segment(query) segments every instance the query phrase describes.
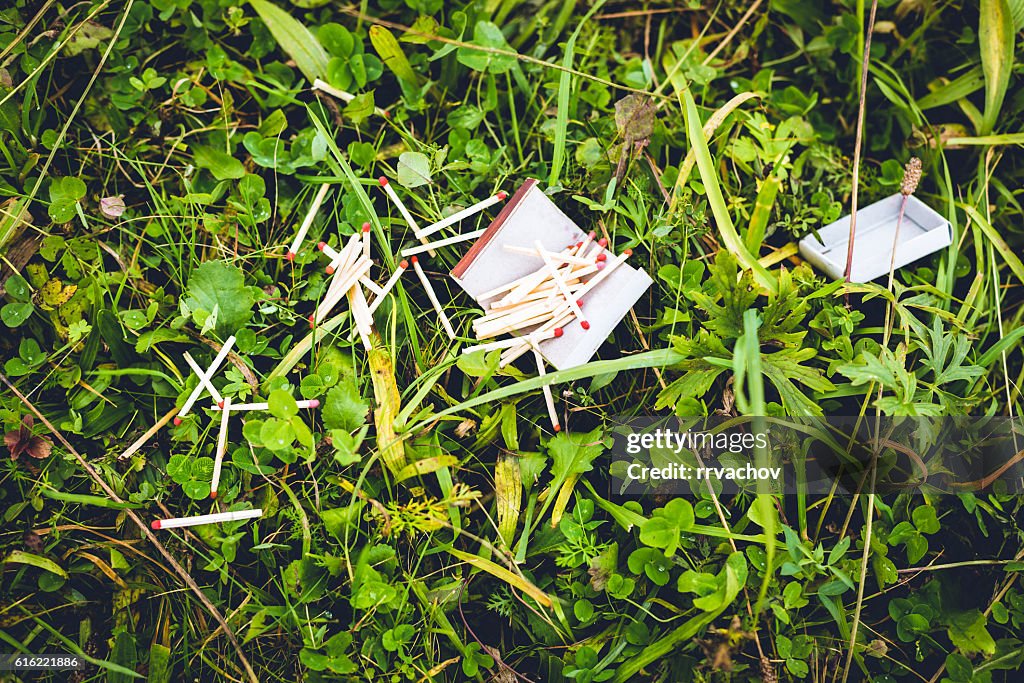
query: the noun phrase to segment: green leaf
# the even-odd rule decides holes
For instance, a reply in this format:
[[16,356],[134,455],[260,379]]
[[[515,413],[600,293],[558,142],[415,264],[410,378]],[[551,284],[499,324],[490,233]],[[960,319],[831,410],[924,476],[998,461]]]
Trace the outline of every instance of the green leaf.
[[412,85],[418,84],[419,80],[408,59],[394,35],[385,26],[375,25],[370,27],[369,32],[370,41],[380,58],[390,71],[400,80]]
[[[495,73],[505,73],[514,67],[516,63],[516,57],[512,54],[497,54],[464,46],[458,49],[457,60],[462,64],[477,71]],[[481,20],[475,24],[473,40],[469,44],[485,48],[513,52],[498,26],[491,22]]]
[[326,428],[342,430],[350,432],[360,428],[365,424],[369,404],[363,399],[355,382],[347,378],[328,391],[322,411],[322,417]]
[[671,557],[678,547],[682,533],[692,527],[695,520],[693,508],[689,502],[681,498],[672,499],[664,508],[656,509],[651,518],[644,522],[640,531],[640,540],[647,545],[664,549],[666,557]]
[[290,418],[298,413],[298,407],[295,399],[285,390],[278,389],[271,392],[268,401],[268,408],[270,413],[276,417],[284,419]]
[[209,170],[214,177],[219,181],[242,178],[245,174],[245,169],[240,161],[223,150],[207,146],[199,146],[194,149],[194,159],[197,166]]
[[925,534],[932,534],[937,533],[940,529],[940,524],[938,520],[935,508],[930,505],[921,505],[913,510],[912,515],[913,522],[918,531]]
[[263,422],[260,432],[260,440],[265,447],[276,452],[283,451],[290,448],[295,438],[294,432],[289,422],[275,418],[270,418]]
[[7,280],[4,286],[6,291],[15,301],[22,302],[27,302],[31,297],[31,290],[27,281],[20,274],[14,273]]
[[593,431],[584,433],[578,432],[560,432],[547,442],[547,449],[552,461],[552,475],[556,481],[562,481],[570,476],[584,473],[592,470],[592,463],[604,450],[604,445],[601,439],[602,431],[599,427]]
[[955,616],[949,625],[948,634],[952,642],[963,654],[968,655],[978,653],[986,655],[994,655],[996,644],[986,627],[987,619],[979,610],[975,609]]
[[431,183],[430,162],[426,155],[416,152],[404,152],[399,157],[397,169],[397,176],[398,182],[408,189]]
[[17,327],[24,323],[32,314],[34,307],[32,303],[11,303],[4,305],[0,311],[0,317],[7,326],[13,328]]
[[288,54],[309,81],[326,75],[328,55],[316,38],[305,26],[288,13],[267,0],[249,0],[251,4],[284,52]]
[[1014,63],[1015,36],[1012,16],[1007,0],[981,0],[978,34],[982,65],[985,81],[985,102],[980,133],[984,135],[992,131],[999,116],[1008,87]]
[[357,125],[369,118],[374,113],[375,107],[375,101],[373,92],[368,92],[356,96],[352,101],[346,104],[343,111],[345,116],[353,121]]
[[3,563],[14,563],[30,565],[59,576],[65,579],[69,578],[67,572],[53,561],[45,557],[38,555],[18,550],[14,550],[4,558]]
[[233,334],[251,319],[254,299],[249,289],[244,284],[244,275],[237,267],[221,261],[207,261],[193,271],[188,280],[186,306],[194,314],[200,311],[209,316],[217,311],[216,328],[227,335]]

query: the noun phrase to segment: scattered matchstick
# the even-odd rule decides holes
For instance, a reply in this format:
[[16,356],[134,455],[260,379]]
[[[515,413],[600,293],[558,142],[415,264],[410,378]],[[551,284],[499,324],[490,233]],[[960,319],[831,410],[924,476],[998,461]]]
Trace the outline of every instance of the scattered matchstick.
[[451,215],[423,229],[418,235],[426,237],[458,222],[474,214],[484,210],[507,198],[507,192],[500,191],[489,198]]
[[587,322],[577,299],[569,290],[562,279],[555,265],[547,255],[540,242],[536,242],[537,253],[544,261],[549,273],[561,292],[567,302],[581,321],[581,325],[585,330],[590,328],[589,322]]
[[408,267],[408,261],[402,260],[397,268],[382,288],[381,292],[377,294],[372,303],[369,305],[368,312],[371,316],[382,303],[384,298],[394,286]]
[[369,271],[371,264],[368,260],[361,258],[350,268],[335,273],[332,285],[310,320],[311,328],[322,322],[327,315],[355,283]]
[[322,183],[315,197],[311,206],[299,228],[297,233],[286,254],[286,259],[290,261],[294,260],[298,250],[322,204],[329,189],[328,183]]
[[364,287],[371,292],[376,296],[380,296],[383,292],[383,289],[368,277],[364,276],[365,277],[360,278],[359,283]]
[[456,335],[451,323],[440,304],[432,287],[416,256],[413,256],[410,260],[432,305],[446,332],[451,339],[456,339]]
[[349,290],[347,294],[355,328],[359,335],[364,346],[364,349],[368,351],[372,350],[372,343],[371,339],[372,329],[372,323],[368,313],[368,308],[365,297],[360,287],[356,284]]
[[360,240],[359,232],[349,236],[349,239],[341,252],[335,251],[323,242],[317,246],[332,259],[330,263],[325,269],[326,274],[332,274],[337,270],[343,270],[352,262]]
[[[378,180],[380,184],[389,198],[396,206],[401,214],[416,236],[422,244],[427,244],[428,240],[423,236],[418,225],[385,176],[381,176]],[[432,258],[437,255],[432,249],[427,251]]]
[[371,225],[369,222],[365,222],[362,226],[362,237],[363,257],[369,259],[370,257],[370,235]]
[[[269,404],[266,402],[254,402],[256,403],[238,404],[232,404],[229,410],[233,412],[246,411],[264,411],[269,410]],[[320,401],[316,399],[308,400],[296,400],[297,408],[304,409],[313,409],[319,407]],[[223,410],[219,406],[213,410]]]
[[202,390],[205,386],[204,382],[208,382],[215,373],[228,354],[235,341],[235,337],[232,334],[224,343],[206,372],[199,374],[200,382],[192,392],[179,412],[173,421],[175,426],[180,425],[183,417],[187,415],[193,405],[200,395]]
[[[544,250],[544,255],[553,261],[560,262],[564,264],[572,264],[584,266],[593,265],[595,259],[591,258],[580,257],[572,253],[557,253]],[[509,252],[527,255],[537,255],[537,248],[515,246],[506,244],[503,248]],[[573,252],[578,248],[574,247]]]
[[155,530],[185,527],[250,519],[259,518],[263,513],[262,509],[252,509],[195,516],[191,517],[154,520],[151,524],[151,528]]
[[183,356],[191,368],[200,379],[200,384],[204,385],[218,406],[223,405],[223,399],[211,381],[204,378],[203,374],[203,370],[188,352],[184,352]]
[[[544,384],[542,388],[543,393],[552,428],[555,432],[559,432],[561,429],[556,411],[550,386],[549,384]],[[537,366],[539,376],[543,378],[546,374],[543,357],[535,345],[531,343]]]
[[486,229],[479,230],[462,234],[432,242],[427,242],[419,246],[405,249],[400,253],[404,257],[409,257],[426,251],[432,254],[434,249],[478,238],[486,232]]
[[[313,81],[313,89],[320,91],[339,99],[347,104],[351,102],[355,99],[355,95],[346,91],[336,88],[330,85],[322,80],[318,78]],[[385,118],[390,118],[390,113],[379,107],[374,106],[374,112]]]
[[231,400],[229,396],[224,399],[220,430],[215,454],[214,469],[211,482],[211,489],[210,498],[216,498],[218,490],[223,460],[227,446],[227,436],[229,420],[231,409]]

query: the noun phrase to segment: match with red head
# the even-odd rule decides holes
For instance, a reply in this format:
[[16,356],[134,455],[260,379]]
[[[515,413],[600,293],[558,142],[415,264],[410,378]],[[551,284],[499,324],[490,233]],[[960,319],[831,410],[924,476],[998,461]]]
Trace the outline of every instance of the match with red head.
[[399,265],[402,269],[406,269],[410,266],[408,261],[403,259],[400,263]]
[[418,263],[419,260],[417,256],[412,256],[410,260],[414,264]]
[[173,424],[176,426],[180,426],[182,424],[182,420],[181,418],[176,416],[173,420]]
[[581,327],[585,330],[589,330],[591,326],[589,322],[585,320],[581,322]]
[[497,194],[497,199],[502,200],[506,199],[508,195],[505,191],[499,191]]
[[553,329],[553,334],[555,338],[559,338],[563,336],[564,332],[562,328],[561,327],[557,327]]
[[362,230],[365,234],[369,232],[371,228],[371,224],[369,222],[365,222],[362,226]]
[[388,180],[386,177],[382,176],[378,179],[381,186],[385,186],[388,185]]
[[286,260],[291,261],[293,261],[296,255],[295,252],[289,251],[288,251],[285,256]]
[[598,245],[602,247],[606,247],[608,243],[608,241],[606,238],[602,238],[598,240]]
[[154,530],[159,530],[161,529],[161,525],[160,520],[154,520],[151,524],[151,528]]

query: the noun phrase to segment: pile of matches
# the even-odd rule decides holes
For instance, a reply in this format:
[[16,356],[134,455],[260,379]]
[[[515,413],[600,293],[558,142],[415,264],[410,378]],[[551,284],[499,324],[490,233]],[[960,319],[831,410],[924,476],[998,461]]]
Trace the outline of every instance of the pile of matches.
[[[509,334],[512,338],[466,347],[463,352],[502,350],[499,367],[504,367],[529,351],[534,353],[540,376],[545,374],[543,358],[538,345],[544,340],[561,337],[566,326],[578,322],[583,330],[589,330],[590,326],[584,311],[586,295],[628,258],[632,250],[626,250],[618,257],[606,251],[607,239],[594,240],[596,234],[592,231],[585,239],[557,253],[546,250],[539,242],[532,247],[505,245],[505,249],[515,253],[537,255],[544,264],[535,272],[491,290],[478,297],[482,301],[491,301],[486,306],[486,313],[472,322],[476,339],[485,340]],[[559,432],[560,426],[554,407],[549,384],[544,386],[544,393],[553,429]]]

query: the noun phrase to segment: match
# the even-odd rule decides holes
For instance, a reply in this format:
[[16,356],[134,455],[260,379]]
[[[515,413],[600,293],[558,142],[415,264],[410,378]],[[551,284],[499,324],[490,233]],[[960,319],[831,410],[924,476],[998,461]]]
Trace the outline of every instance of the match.
[[418,235],[426,237],[454,224],[459,222],[502,201],[507,198],[507,192],[500,191],[489,198],[451,215],[423,229]]
[[[229,410],[233,412],[246,411],[264,411],[269,410],[269,404],[266,402],[255,402],[257,403],[237,404],[232,404]],[[311,409],[319,407],[320,401],[316,399],[308,400],[296,400],[297,408],[304,409]],[[217,407],[213,410],[220,410],[223,408]]]
[[432,242],[427,242],[420,246],[405,249],[400,253],[404,257],[408,257],[425,252],[430,252],[434,249],[478,238],[486,232],[486,229],[479,230],[462,234]]
[[[380,184],[389,198],[396,206],[401,214],[422,244],[427,244],[428,240],[423,236],[418,225],[385,176],[381,176],[378,180]],[[428,250],[429,255],[433,257],[437,255],[434,251]]]
[[211,489],[210,498],[216,498],[218,490],[224,456],[226,452],[228,427],[231,408],[231,400],[229,396],[224,400],[220,430],[216,450],[214,464],[214,469],[211,482]]
[[416,256],[412,256],[411,261],[416,272],[433,307],[448,335],[452,340],[456,339],[456,335],[451,323],[440,304],[432,287]]
[[[552,428],[555,432],[559,432],[561,429],[554,403],[551,389],[549,384],[544,384],[542,388],[544,398]],[[535,344],[531,343],[532,348],[535,358],[539,376],[543,378],[546,374],[543,357]]]
[[381,289],[382,291],[376,295],[373,301],[368,308],[368,312],[371,316],[382,303],[384,298],[396,284],[408,267],[408,261],[402,260],[398,267]]
[[215,373],[228,354],[236,339],[232,334],[224,343],[206,372],[198,373],[200,379],[199,383],[188,397],[185,403],[173,421],[175,426],[180,425],[184,416],[186,416],[206,385]]
[[365,222],[362,226],[362,236],[363,258],[370,259],[370,235],[371,225],[369,222]]
[[190,353],[186,351],[183,356],[191,368],[200,379],[200,383],[205,386],[207,390],[218,406],[223,405],[223,399],[212,382],[204,378],[202,369],[195,360],[191,357]]
[[298,250],[319,210],[321,205],[324,200],[329,189],[329,185],[323,182],[314,198],[313,202],[302,223],[286,254],[286,259],[290,261],[294,260]]
[[195,516],[190,517],[155,520],[151,523],[151,528],[155,530],[186,527],[258,518],[263,515],[262,509],[252,509]]

